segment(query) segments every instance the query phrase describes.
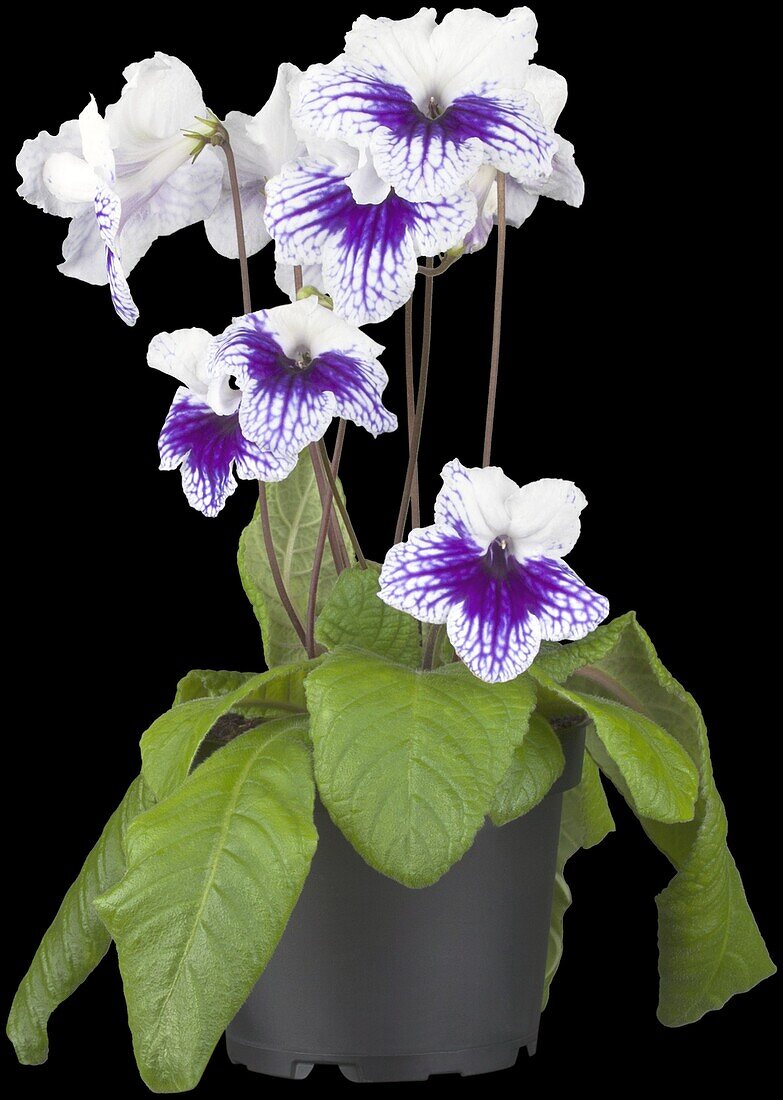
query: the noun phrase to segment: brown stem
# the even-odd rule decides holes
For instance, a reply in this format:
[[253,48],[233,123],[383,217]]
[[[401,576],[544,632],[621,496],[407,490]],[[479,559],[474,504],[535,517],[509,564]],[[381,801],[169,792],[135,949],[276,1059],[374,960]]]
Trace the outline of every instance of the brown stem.
[[586,679],[602,687],[619,702],[640,713],[644,713],[643,708],[638,700],[610,675],[590,665],[578,669],[573,673],[574,677]]
[[[316,443],[311,443],[308,448],[321,503],[322,513],[326,510],[326,503],[328,488],[328,483],[323,471]],[[329,538],[330,550],[335,567],[339,573],[343,565],[343,555],[341,551],[342,538],[336,522],[330,522],[327,529]]]
[[278,596],[301,643],[310,657],[314,655],[308,651],[306,634],[299,617],[290,599],[281,573],[272,535],[269,514],[266,486],[265,482],[259,481],[259,507],[264,543],[271,572]]
[[338,490],[335,476],[326,449],[323,439],[318,442],[318,448],[322,466],[330,485],[334,500],[340,512],[344,524],[347,531],[359,564],[362,569],[367,569],[367,563],[360,546],[359,541],[342,497]]
[[506,178],[504,173],[497,172],[497,215],[498,223],[495,292],[493,316],[492,343],[486,420],[483,453],[483,466],[488,466],[490,462],[497,390],[500,346],[503,288],[506,242],[505,187]]
[[417,273],[429,278],[433,278],[442,274],[452,266],[460,257],[459,255],[454,255],[448,257],[440,262],[437,267],[425,266],[418,265],[417,269]]
[[302,288],[303,284],[302,268],[301,265],[295,265],[293,269],[295,295],[297,297]]
[[228,133],[222,125],[219,132],[222,138],[221,145],[226,159],[232,198],[242,285],[243,307],[246,314],[252,312],[248,263],[247,259],[241,199],[235,160]]
[[[394,544],[401,542],[404,534],[406,518],[414,481],[417,471],[418,457],[421,439],[428,376],[432,331],[433,281],[427,278],[424,287],[424,311],[421,358],[418,392],[416,402],[416,408],[410,445],[408,465],[394,538]],[[432,267],[432,259],[428,257],[425,261],[428,267]]]
[[437,651],[438,644],[443,630],[443,624],[437,624],[431,626],[425,643],[422,660],[422,668],[425,670],[432,670]]
[[[407,420],[409,456],[413,441],[413,431],[415,415],[415,388],[413,368],[413,296],[405,304],[404,316],[405,322],[405,367]],[[416,464],[411,490],[411,524],[414,529],[420,526],[419,481],[418,468]]]
[[[346,433],[347,421],[341,418],[338,422],[338,426],[331,461],[331,469],[335,482],[337,479]],[[335,563],[338,574],[345,568],[349,567],[350,563],[348,554],[339,524],[337,514],[332,509],[331,526],[336,535],[336,545],[339,551],[340,563]]]

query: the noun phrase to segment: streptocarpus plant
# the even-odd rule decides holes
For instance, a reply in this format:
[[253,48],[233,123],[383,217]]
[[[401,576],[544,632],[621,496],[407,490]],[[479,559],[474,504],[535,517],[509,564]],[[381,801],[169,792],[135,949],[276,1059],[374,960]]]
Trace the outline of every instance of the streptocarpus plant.
[[[261,627],[267,672],[192,671],[179,683],[173,705],[141,737],[141,771],[99,838],[42,942],[13,1004],[7,1030],[23,1063],[46,1059],[48,1018],[116,942],[140,1073],[157,1092],[194,1087],[218,1039],[273,953],[306,878],[317,840],[312,818],[316,790],[337,825],[371,867],[409,887],[428,887],[462,857],[487,818],[501,827],[539,804],[563,769],[563,752],[549,720],[563,712],[591,719],[583,779],[565,795],[546,990],[561,958],[563,913],[571,900],[562,869],[575,850],[597,844],[613,827],[600,776],[616,787],[676,872],[659,898],[660,1019],[669,1026],[690,1022],[774,972],[726,844],[726,816],[713,780],[705,727],[695,702],[664,669],[632,613],[606,623],[608,604],[563,561],[578,539],[585,497],[573,483],[548,478],[522,487],[490,464],[507,225],[521,226],[543,194],[579,206],[584,190],[571,145],[554,130],[567,93],[561,76],[534,63],[536,21],[525,7],[499,19],[477,10],[451,12],[439,22],[430,8],[401,21],[358,19],[338,60],[305,71],[282,64],[270,101],[253,117],[232,111],[222,122],[208,110],[188,66],[163,54],[127,68],[122,96],[102,114],[92,98],[79,118],[25,143],[19,158],[23,198],[69,221],[63,272],[108,287],[116,313],[128,325],[139,317],[126,278],[156,238],[203,219],[210,244],[240,261],[244,312],[217,335],[195,328],[157,334],[149,344],[148,363],[180,382],[160,436],[161,468],[179,471],[188,502],[209,517],[219,513],[241,480],[257,483],[260,501],[238,549],[241,578]],[[419,500],[417,467],[430,355],[433,281],[497,235],[497,280],[483,466],[448,462],[433,513]],[[337,476],[348,421],[376,435],[398,427],[384,400],[383,348],[358,327],[383,320],[404,307],[409,455],[394,543],[381,566],[364,559]],[[292,302],[252,308],[246,258],[273,240],[279,286]],[[411,299],[417,281],[424,287],[424,336],[416,386]],[[336,420],[331,455],[324,440]]]

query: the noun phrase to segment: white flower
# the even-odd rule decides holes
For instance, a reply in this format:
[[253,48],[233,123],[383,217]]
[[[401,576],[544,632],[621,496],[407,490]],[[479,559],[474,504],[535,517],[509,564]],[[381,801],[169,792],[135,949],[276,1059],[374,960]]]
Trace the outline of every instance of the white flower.
[[[238,112],[229,112],[224,121],[236,162],[243,216],[246,252],[252,256],[269,242],[270,236],[264,223],[265,186],[268,179],[278,174],[285,164],[302,154],[305,145],[297,138],[291,123],[289,87],[293,78],[298,77],[299,71],[295,65],[285,63],[279,66],[275,85],[268,101],[254,117]],[[205,222],[207,236],[213,248],[221,255],[234,259],[238,257],[236,230],[229,174],[224,165],[222,193],[215,209]]]
[[[117,288],[157,237],[167,235],[209,216],[220,196],[222,166],[213,148],[205,147],[194,164],[189,161],[201,143],[183,130],[209,134],[209,127],[197,121],[207,115],[200,88],[191,70],[176,58],[157,52],[154,57],[129,66],[124,72],[126,82],[119,101],[108,107],[102,120],[93,101],[78,119],[64,124],[55,137],[44,132],[24,143],[16,163],[23,180],[18,194],[47,212],[73,219],[63,247],[62,273],[98,285],[111,284],[116,310],[127,323],[134,323],[136,312],[126,288]],[[103,195],[97,199],[96,179]]]

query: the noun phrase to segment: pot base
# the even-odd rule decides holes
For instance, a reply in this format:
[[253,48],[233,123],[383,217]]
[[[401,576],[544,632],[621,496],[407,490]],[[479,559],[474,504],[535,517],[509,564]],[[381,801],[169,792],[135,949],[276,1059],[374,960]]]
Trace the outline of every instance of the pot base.
[[455,1074],[470,1076],[493,1072],[510,1068],[516,1063],[520,1049],[526,1046],[529,1056],[536,1052],[536,1036],[530,1038],[488,1046],[451,1051],[389,1056],[343,1056],[327,1057],[299,1052],[264,1049],[249,1042],[229,1038],[227,1043],[229,1058],[234,1064],[243,1064],[250,1071],[276,1077],[300,1080],[308,1076],[316,1064],[336,1064],[345,1078],[356,1083],[370,1083],[423,1081],[434,1075]]

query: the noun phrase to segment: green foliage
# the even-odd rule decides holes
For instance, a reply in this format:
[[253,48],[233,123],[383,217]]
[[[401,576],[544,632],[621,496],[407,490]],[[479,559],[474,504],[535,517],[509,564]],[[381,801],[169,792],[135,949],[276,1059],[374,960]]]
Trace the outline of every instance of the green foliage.
[[[281,708],[305,710],[304,679],[317,662],[302,661],[258,674],[190,672],[179,684],[177,698],[184,696],[186,701],[179,703],[155,721],[141,737],[143,776],[159,800],[175,791],[186,779],[196,760],[201,745],[220,720],[233,712],[260,719],[279,716]],[[238,681],[238,685],[220,694],[210,694]],[[202,689],[211,693],[199,696],[195,693]]]
[[66,894],[52,923],[46,932],[14,999],[6,1029],[20,1061],[26,1064],[40,1064],[46,1060],[48,1052],[47,1022],[52,1013],[89,975],[102,959],[110,945],[110,938],[93,907],[93,899],[121,879],[125,869],[123,840],[128,827],[135,817],[154,803],[140,776],[131,785],[88,856],[78,876]]
[[546,719],[538,713],[531,718],[521,745],[514,750],[511,764],[497,788],[490,813],[493,823],[499,827],[528,812],[541,801],[561,774],[565,763],[564,753],[559,739]]
[[303,885],[318,838],[312,820],[314,790],[305,719],[287,718],[271,721],[228,744],[197,769],[175,793],[136,820],[126,835],[128,870],[120,882],[94,902],[117,945],[136,1057],[143,1079],[154,1092],[173,1092],[195,1087],[218,1039],[245,999],[272,954]]
[[369,563],[366,570],[356,566],[343,572],[338,579],[317,621],[315,638],[320,644],[330,650],[342,645],[352,645],[399,663],[415,667],[421,663],[421,649],[419,625],[414,618],[387,605],[378,597],[380,565]]
[[[283,482],[267,484],[267,496],[272,537],[282,577],[292,603],[303,623],[306,618],[309,589],[315,546],[322,516],[321,502],[310,456],[303,452],[295,469]],[[305,656],[304,650],[279,599],[268,563],[258,508],[252,520],[241,536],[238,555],[238,563],[241,580],[261,628],[265,661],[270,668],[299,660]],[[337,573],[327,544],[319,580],[317,611],[323,607],[337,579]],[[353,552],[345,533],[341,528],[349,559],[353,561]]]
[[514,749],[522,742],[534,690],[526,676],[509,684],[487,685],[476,679],[461,665],[448,665],[432,672],[414,670],[358,650],[344,649],[330,654],[308,678],[306,686],[319,792],[334,821],[371,867],[411,887],[423,887],[435,881],[467,850],[490,809],[497,786],[509,767]]
[[[640,821],[648,836],[673,864],[677,874],[658,897],[660,994],[658,1016],[665,1025],[676,1026],[695,1021],[709,1011],[720,1008],[732,995],[746,991],[776,971],[750,910],[736,865],[727,846],[727,824],[725,810],[714,781],[705,723],[696,702],[663,667],[647,635],[631,614],[598,629],[586,639],[550,653],[537,665],[537,674],[550,676],[583,695],[612,696],[667,731],[688,755],[698,772],[698,795],[692,820],[667,823],[640,815]],[[637,814],[636,799],[630,797],[627,782],[617,784]]]

